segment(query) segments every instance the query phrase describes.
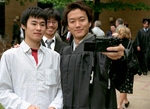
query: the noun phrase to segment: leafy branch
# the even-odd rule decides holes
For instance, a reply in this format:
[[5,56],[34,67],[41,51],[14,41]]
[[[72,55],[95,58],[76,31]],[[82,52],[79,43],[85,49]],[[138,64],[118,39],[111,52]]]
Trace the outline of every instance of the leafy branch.
[[[141,10],[150,10],[150,6],[145,4],[141,2],[135,3],[127,2],[123,2],[123,0],[110,0],[106,3],[100,2],[95,4],[92,2],[88,0],[82,0],[85,2],[94,9],[94,12],[98,12],[100,13],[104,11],[102,10],[116,11],[114,12],[121,10],[119,9],[124,10],[128,8],[132,10],[138,11]],[[54,6],[54,8],[64,8],[69,2],[73,2],[77,0],[15,0],[17,1],[21,4],[19,5],[24,5],[25,2],[29,1],[31,2],[36,1],[40,2],[44,4],[51,4],[51,2]],[[10,0],[5,0],[5,3],[8,4],[9,4]]]
[[109,0],[111,1],[107,3],[103,3],[101,2],[97,4],[94,4],[90,2],[85,2],[88,4],[93,8],[95,12],[100,12],[100,14],[103,10],[116,11],[114,12],[121,10],[119,9],[124,10],[128,8],[132,10],[138,11],[141,10],[150,10],[150,6],[145,4],[141,2],[135,3],[135,4],[128,2],[124,2],[121,0],[113,0],[115,1],[111,0]]

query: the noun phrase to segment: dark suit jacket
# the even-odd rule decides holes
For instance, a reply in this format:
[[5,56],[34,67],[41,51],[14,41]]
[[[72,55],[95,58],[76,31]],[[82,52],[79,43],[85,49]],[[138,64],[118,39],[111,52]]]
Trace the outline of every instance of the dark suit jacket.
[[[69,44],[64,43],[66,42],[60,41],[60,40],[56,38],[55,42],[56,40],[54,51],[58,52],[60,54],[61,51],[63,47],[67,46]],[[42,38],[41,42],[43,46],[46,46]]]

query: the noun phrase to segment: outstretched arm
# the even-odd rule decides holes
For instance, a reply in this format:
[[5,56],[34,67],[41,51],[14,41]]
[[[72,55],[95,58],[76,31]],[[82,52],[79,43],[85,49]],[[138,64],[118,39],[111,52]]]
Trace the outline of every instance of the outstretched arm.
[[108,56],[110,59],[115,60],[122,58],[124,55],[125,48],[124,47],[122,44],[119,44],[119,46],[112,47],[108,47],[107,50],[108,51],[116,51],[114,52],[103,52],[103,54]]

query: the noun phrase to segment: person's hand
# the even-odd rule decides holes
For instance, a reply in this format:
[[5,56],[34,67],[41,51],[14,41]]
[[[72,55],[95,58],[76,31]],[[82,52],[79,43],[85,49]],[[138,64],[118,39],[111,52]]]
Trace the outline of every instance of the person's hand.
[[31,105],[26,109],[41,109],[33,105]]
[[10,48],[16,48],[20,47],[20,44],[17,44],[12,47]]
[[140,47],[138,46],[137,45],[137,50],[140,51]]
[[117,37],[118,37],[118,33],[113,33],[112,36]]
[[50,107],[47,109],[57,109],[54,107]]
[[15,46],[14,44],[14,48],[16,48],[20,47],[20,44],[16,44]]
[[123,45],[121,44],[119,44],[119,46],[112,47],[108,47],[107,50],[108,51],[117,51],[115,52],[102,52],[102,54],[107,55],[110,59],[115,60],[120,59],[123,55],[124,57],[124,51],[125,49]]

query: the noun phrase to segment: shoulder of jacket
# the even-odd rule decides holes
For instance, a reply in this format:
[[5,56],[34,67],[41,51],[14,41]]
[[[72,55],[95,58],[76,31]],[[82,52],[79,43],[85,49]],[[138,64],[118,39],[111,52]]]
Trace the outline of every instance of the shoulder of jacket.
[[71,53],[71,46],[68,45],[68,46],[63,47],[61,53],[60,52],[61,55]]

